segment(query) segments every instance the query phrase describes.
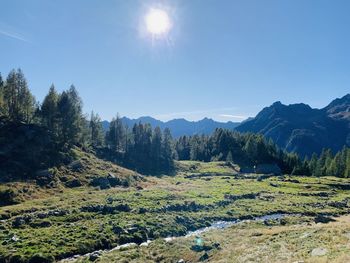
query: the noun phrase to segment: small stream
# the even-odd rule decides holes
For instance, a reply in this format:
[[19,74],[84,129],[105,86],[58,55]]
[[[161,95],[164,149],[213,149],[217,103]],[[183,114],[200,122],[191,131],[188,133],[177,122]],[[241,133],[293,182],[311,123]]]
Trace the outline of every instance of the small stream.
[[[200,228],[194,231],[189,231],[185,236],[168,237],[163,239],[167,242],[170,242],[175,239],[183,237],[187,238],[191,237],[198,236],[209,231],[219,229],[224,229],[236,224],[245,222],[254,221],[277,220],[281,219],[287,216],[291,216],[291,214],[287,214],[275,213],[277,214],[266,215],[245,220],[221,221],[217,221],[213,223],[208,227]],[[103,250],[99,250],[83,255],[76,255],[72,257],[67,258],[60,261],[61,263],[70,262],[78,259],[84,257],[90,257],[95,255],[98,256],[102,254],[130,247],[136,247],[138,246],[143,247],[147,247],[152,241],[147,239],[147,242],[141,243],[139,246],[135,243],[128,243],[115,247],[111,249]]]

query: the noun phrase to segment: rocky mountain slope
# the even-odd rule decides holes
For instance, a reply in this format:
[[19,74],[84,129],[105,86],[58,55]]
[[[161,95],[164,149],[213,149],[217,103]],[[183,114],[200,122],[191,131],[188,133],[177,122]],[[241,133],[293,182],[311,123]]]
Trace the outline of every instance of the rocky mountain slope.
[[303,156],[311,156],[312,152],[320,153],[323,148],[331,148],[334,152],[339,150],[345,145],[350,146],[350,94],[347,94],[346,96],[336,99],[323,109],[314,109],[307,105],[302,103],[298,104],[285,105],[280,102],[276,102],[270,106],[263,109],[254,119],[244,122],[235,129],[241,132],[249,132],[260,133],[264,135],[268,138],[272,138],[279,146],[291,152],[296,152]]

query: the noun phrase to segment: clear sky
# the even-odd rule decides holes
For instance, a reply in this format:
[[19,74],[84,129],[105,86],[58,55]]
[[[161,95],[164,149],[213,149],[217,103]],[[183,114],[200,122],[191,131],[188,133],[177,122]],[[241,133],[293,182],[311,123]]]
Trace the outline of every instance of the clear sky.
[[[336,97],[340,97],[350,92],[350,0],[177,0],[166,1],[136,0],[0,0],[0,71],[5,77],[12,68],[22,68],[28,80],[31,89],[38,100],[42,100],[52,82],[60,92],[74,83],[84,101],[84,111],[89,113],[92,109],[104,119],[109,119],[117,113],[131,117],[148,115],[164,120],[183,117],[193,121],[207,116],[222,121],[236,121],[249,116],[253,116],[260,110],[278,100],[286,104],[304,102],[314,107],[323,107]],[[145,31],[144,18],[152,7],[167,11],[173,27],[165,37],[155,39]]]

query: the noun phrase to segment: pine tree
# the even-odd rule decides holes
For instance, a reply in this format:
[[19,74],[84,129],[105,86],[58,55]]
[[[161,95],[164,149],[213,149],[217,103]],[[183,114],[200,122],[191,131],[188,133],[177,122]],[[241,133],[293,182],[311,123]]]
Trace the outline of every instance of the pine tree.
[[343,177],[345,172],[345,163],[342,162],[342,153],[340,152],[338,152],[332,160],[327,173],[329,175],[339,177]]
[[315,153],[313,153],[308,165],[311,175],[316,176],[316,170],[318,159],[317,154]]
[[346,155],[345,168],[344,177],[349,178],[350,176],[350,148],[349,148],[347,149],[345,150],[347,151],[343,151],[347,153],[344,155]]
[[94,114],[94,113],[92,110],[90,117],[89,127],[91,144],[93,147],[97,147],[102,145],[103,139],[103,130],[101,120],[98,114]]
[[127,150],[126,141],[126,129],[123,124],[121,119],[118,114],[115,119],[114,117],[110,123],[109,130],[106,134],[106,143],[110,149],[114,151],[119,153],[124,152]]
[[161,129],[157,126],[154,130],[152,138],[152,147],[151,151],[152,169],[153,171],[158,172],[161,170],[161,166],[162,150],[162,134]]
[[173,155],[173,142],[170,130],[169,128],[165,128],[163,134],[162,154],[163,164],[162,166],[163,170],[167,171],[171,171],[172,170],[174,166]]
[[58,136],[58,106],[59,96],[55,89],[54,85],[51,85],[49,92],[44,99],[40,110],[41,124],[45,127],[57,138]]
[[12,70],[7,77],[6,84],[3,89],[4,108],[7,114],[11,120],[16,121],[23,121],[29,124],[32,120],[35,109],[35,101],[34,97],[30,92],[25,78],[21,70],[19,69],[16,71]]
[[324,170],[326,162],[327,156],[327,150],[325,149],[323,149],[318,160],[316,165],[314,175],[320,177],[325,175],[325,171]]
[[70,89],[67,91],[62,92],[58,102],[59,123],[60,129],[59,139],[62,146],[70,147],[77,144],[81,142],[84,119],[82,113],[82,102],[73,84]]

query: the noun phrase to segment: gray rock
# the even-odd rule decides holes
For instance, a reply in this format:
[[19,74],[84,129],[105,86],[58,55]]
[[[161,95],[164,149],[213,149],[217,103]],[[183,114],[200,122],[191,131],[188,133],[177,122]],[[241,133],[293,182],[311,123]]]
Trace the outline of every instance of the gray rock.
[[311,252],[311,256],[315,257],[316,256],[323,256],[327,254],[328,252],[328,250],[324,248],[320,248],[320,247],[318,248],[314,248]]
[[19,238],[15,235],[13,235],[11,239],[14,243],[15,242],[19,241]]
[[91,261],[95,261],[100,257],[101,253],[100,251],[96,251],[92,253],[89,255],[89,260]]

